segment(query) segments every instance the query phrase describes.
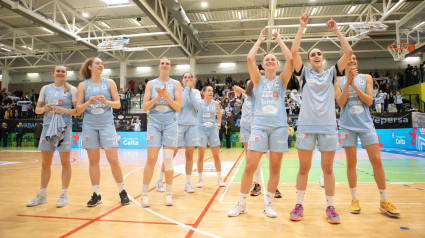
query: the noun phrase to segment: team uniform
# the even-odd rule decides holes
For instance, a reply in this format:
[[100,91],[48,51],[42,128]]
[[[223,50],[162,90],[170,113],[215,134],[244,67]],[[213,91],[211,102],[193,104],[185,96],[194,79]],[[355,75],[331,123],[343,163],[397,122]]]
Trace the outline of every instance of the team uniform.
[[243,143],[248,143],[251,132],[251,123],[254,115],[251,100],[246,94],[242,93],[242,97],[244,101],[243,105],[242,106],[242,114],[240,122],[240,142]]
[[[360,138],[362,147],[369,145],[378,143],[378,138],[374,126],[373,122],[370,115],[369,108],[358,96],[354,89],[350,85],[348,92],[348,98],[345,106],[341,109],[340,124],[342,143],[341,142],[342,147],[348,147],[357,146],[357,137]],[[366,93],[366,79],[364,74],[359,74],[354,80],[355,85],[363,92]],[[347,80],[345,76],[340,78],[340,87],[342,91]]]
[[178,114],[178,147],[182,147],[183,145],[191,147],[194,147],[198,145],[200,139],[198,129],[198,123],[199,123],[198,119],[197,114],[200,109],[200,104],[202,100],[199,90],[193,88],[191,92],[189,87],[187,87],[183,90],[182,97],[182,106],[180,111]]
[[[84,149],[103,148],[111,148],[118,147],[118,145],[112,109],[107,105],[97,100],[96,103],[89,106],[85,112],[84,115],[82,131],[82,146]],[[107,78],[103,78],[98,84],[91,83],[90,79],[85,80],[84,85],[84,102],[88,101],[93,96],[103,95],[107,100],[111,101],[112,98]]]
[[[147,130],[146,137],[147,147],[160,147],[162,146],[177,147],[177,137],[178,131],[176,111],[172,108],[164,98],[160,98],[149,111],[149,121],[147,126]],[[158,78],[152,81],[151,86],[151,96],[150,100],[154,99],[157,95],[155,88],[162,88],[166,87],[168,94],[173,101],[174,97],[175,86],[174,84],[175,80],[170,78],[170,80],[164,83],[159,81]]]
[[248,150],[263,152],[271,151],[274,152],[288,152],[288,135],[286,110],[282,110],[284,107],[284,99],[286,90],[281,83],[279,76],[276,76],[271,82],[264,76],[262,76],[253,91],[253,95],[251,96],[253,103],[253,111],[254,115],[251,128],[251,134],[248,143]]
[[311,69],[307,69],[303,64],[300,71],[295,74],[299,77],[300,89],[302,94],[303,104],[300,111],[298,122],[296,148],[306,150],[313,150],[316,144],[318,145],[320,151],[336,151],[338,148],[338,134],[337,130],[335,106],[334,87],[334,82],[337,76],[341,76],[336,65],[327,70],[323,71],[322,74],[318,74]]
[[199,146],[204,148],[207,147],[207,141],[210,146],[210,148],[215,147],[220,145],[218,130],[218,125],[216,121],[217,111],[216,102],[213,100],[207,105],[203,99],[200,104],[200,109],[198,112],[198,119],[199,123],[198,128],[200,137]]
[[[67,109],[73,109],[73,102],[77,102],[77,90],[75,86],[70,86],[70,90],[67,92],[65,92],[65,86],[59,87],[55,87],[54,84],[50,84],[43,87],[40,92],[40,96],[38,101],[52,106],[56,106],[61,107]],[[46,140],[46,135],[54,113],[53,111],[45,111],[43,118],[43,128],[39,144],[39,151],[54,151],[55,147],[53,144]],[[66,127],[64,135],[63,142],[56,149],[60,152],[71,152],[72,128],[72,119],[70,115],[64,113],[61,115],[66,124]]]

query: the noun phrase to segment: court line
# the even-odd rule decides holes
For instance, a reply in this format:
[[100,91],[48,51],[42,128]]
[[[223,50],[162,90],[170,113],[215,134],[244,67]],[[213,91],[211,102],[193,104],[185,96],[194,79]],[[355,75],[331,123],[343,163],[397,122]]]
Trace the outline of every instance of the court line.
[[[393,203],[391,204],[402,205],[425,205],[425,203]],[[291,205],[295,204],[294,203],[282,202],[273,202],[273,204]],[[321,205],[326,204],[325,202],[323,203],[303,203],[305,206],[305,204],[314,205]],[[264,202],[245,202],[248,204],[264,204]],[[362,201],[362,206],[363,204],[374,205],[378,205],[381,203],[363,203]],[[348,205],[352,203],[350,203],[335,203],[333,204]],[[225,204],[230,204],[235,202],[219,202]]]
[[236,168],[236,172],[233,175],[230,181],[230,182],[226,188],[219,201],[221,202],[224,198],[224,196],[225,196],[227,192],[230,187],[231,183],[232,184],[237,173],[238,170],[239,172],[239,169],[241,165],[242,164],[245,157],[244,157],[239,164],[237,169]]
[[[210,200],[198,218],[193,226],[195,228],[199,225],[205,215],[211,206],[218,194],[221,189],[221,187],[219,187],[211,198]],[[244,151],[242,151],[237,160],[234,164],[224,180],[225,182],[239,161],[244,153]],[[190,238],[193,234],[195,232],[191,229],[186,236],[186,238]]]
[[[72,230],[64,235],[60,236],[61,238],[63,237],[67,237],[71,235],[88,226],[97,221],[100,221],[101,219],[102,218],[123,207],[125,207],[122,205],[118,205],[120,206],[116,207],[109,211],[99,216],[84,224]],[[153,187],[147,192],[149,192],[155,189],[157,187]],[[179,174],[175,176],[174,175],[173,179],[178,176],[182,174]],[[135,171],[139,170],[144,167],[141,167],[135,170]],[[135,197],[136,199],[141,196],[141,194]]]
[[[159,222],[155,222],[137,221],[119,220],[111,220],[105,219],[101,219],[98,221],[107,222],[113,222],[132,223],[148,224],[167,225],[178,225],[174,223]],[[80,220],[85,220],[90,221],[93,219],[87,218],[81,218],[65,217],[47,216],[29,215],[18,214],[17,216],[25,217],[42,218],[61,219]],[[186,224],[189,225],[194,225],[192,224]]]

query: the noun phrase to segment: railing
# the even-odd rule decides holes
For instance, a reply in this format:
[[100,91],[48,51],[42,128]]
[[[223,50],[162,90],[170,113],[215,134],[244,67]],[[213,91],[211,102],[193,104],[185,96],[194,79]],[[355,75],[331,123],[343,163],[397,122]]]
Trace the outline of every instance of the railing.
[[[407,102],[410,108],[414,108],[419,111],[424,112],[425,108],[425,102],[420,99],[419,94],[405,94],[404,93],[403,98],[405,101],[407,96],[408,100],[408,102]],[[407,103],[402,102],[405,104]]]

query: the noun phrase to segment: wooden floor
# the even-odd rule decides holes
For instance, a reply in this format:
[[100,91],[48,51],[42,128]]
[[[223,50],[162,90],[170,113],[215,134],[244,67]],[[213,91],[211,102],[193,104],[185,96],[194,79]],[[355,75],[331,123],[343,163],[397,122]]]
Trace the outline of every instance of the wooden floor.
[[[284,198],[274,200],[274,206],[278,214],[278,218],[268,218],[262,213],[263,195],[248,198],[248,212],[235,218],[227,218],[227,213],[234,205],[238,198],[240,183],[238,179],[243,170],[244,158],[240,150],[222,150],[220,156],[223,162],[223,171],[227,187],[219,188],[212,168],[211,175],[204,175],[204,188],[195,189],[195,193],[189,194],[183,191],[185,179],[184,168],[184,154],[182,150],[176,164],[176,170],[173,190],[174,206],[168,207],[164,205],[164,193],[156,192],[153,178],[149,194],[151,205],[150,209],[140,208],[140,196],[142,188],[142,178],[146,155],[146,150],[120,150],[120,158],[125,178],[125,185],[128,192],[135,200],[128,206],[120,206],[117,188],[106,160],[102,157],[101,178],[101,192],[103,203],[91,209],[85,206],[92,193],[88,170],[87,154],[82,150],[72,151],[72,179],[68,194],[69,204],[63,208],[55,208],[56,203],[61,191],[60,175],[61,171],[60,161],[56,153],[52,172],[52,176],[47,192],[49,203],[29,208],[24,205],[37,194],[39,187],[41,159],[39,151],[24,149],[17,150],[0,150],[0,237],[161,237],[253,237],[257,236],[276,237],[425,237],[425,167],[424,158],[386,153],[381,153],[384,161],[386,155],[396,160],[410,160],[415,161],[403,167],[411,168],[411,175],[415,174],[415,182],[391,180],[398,166],[390,167],[386,177],[391,181],[399,181],[388,184],[388,194],[390,199],[402,213],[400,218],[390,218],[378,212],[379,195],[375,183],[359,181],[358,194],[362,209],[361,215],[353,215],[348,212],[349,203],[351,198],[347,183],[339,179],[336,172],[336,208],[340,215],[342,223],[338,225],[328,224],[325,219],[325,199],[324,190],[317,183],[320,168],[313,166],[306,195],[304,219],[299,222],[290,222],[289,215],[295,204],[295,183],[283,176],[279,188]],[[341,150],[337,155],[336,166],[344,170],[344,154]],[[293,150],[284,155],[285,162],[297,159],[297,152]],[[206,167],[212,167],[211,154],[207,150]],[[192,186],[196,186],[197,178],[196,173],[192,178]],[[368,161],[359,159],[359,164],[364,165]],[[264,156],[263,164],[268,165]],[[281,172],[285,175],[285,165]],[[154,177],[158,174],[157,166]]]

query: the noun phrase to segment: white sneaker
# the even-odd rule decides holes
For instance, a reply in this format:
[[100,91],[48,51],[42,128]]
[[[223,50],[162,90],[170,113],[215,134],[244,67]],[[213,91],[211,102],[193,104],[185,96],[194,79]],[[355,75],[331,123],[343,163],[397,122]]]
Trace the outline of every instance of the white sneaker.
[[147,194],[142,194],[141,206],[144,207],[148,207],[150,206],[148,196]]
[[66,206],[68,203],[67,196],[65,194],[61,194],[59,199],[56,205],[57,208],[61,208]]
[[157,179],[156,182],[156,188],[158,192],[165,192],[165,190],[163,186],[163,182],[162,179]]
[[168,206],[173,206],[174,204],[172,197],[172,193],[171,192],[167,192],[165,198],[165,204]]
[[197,184],[197,188],[202,188],[203,186],[203,180],[199,180]]
[[194,193],[194,190],[189,182],[186,182],[185,185],[184,190],[189,193]]
[[231,217],[235,217],[241,214],[245,214],[246,212],[246,204],[242,205],[238,204],[240,203],[238,202],[235,207],[228,212],[228,216]]
[[273,218],[277,217],[277,214],[273,208],[274,207],[270,204],[268,205],[264,205],[264,207],[263,212],[269,217]]
[[218,186],[221,187],[225,187],[226,185],[224,181],[222,181],[224,180],[220,178],[219,180],[218,178]]
[[322,174],[319,180],[319,184],[323,189],[325,185],[324,184],[324,177]]
[[25,205],[28,207],[31,207],[46,203],[47,203],[47,197],[48,196],[44,195],[37,194],[37,196]]

